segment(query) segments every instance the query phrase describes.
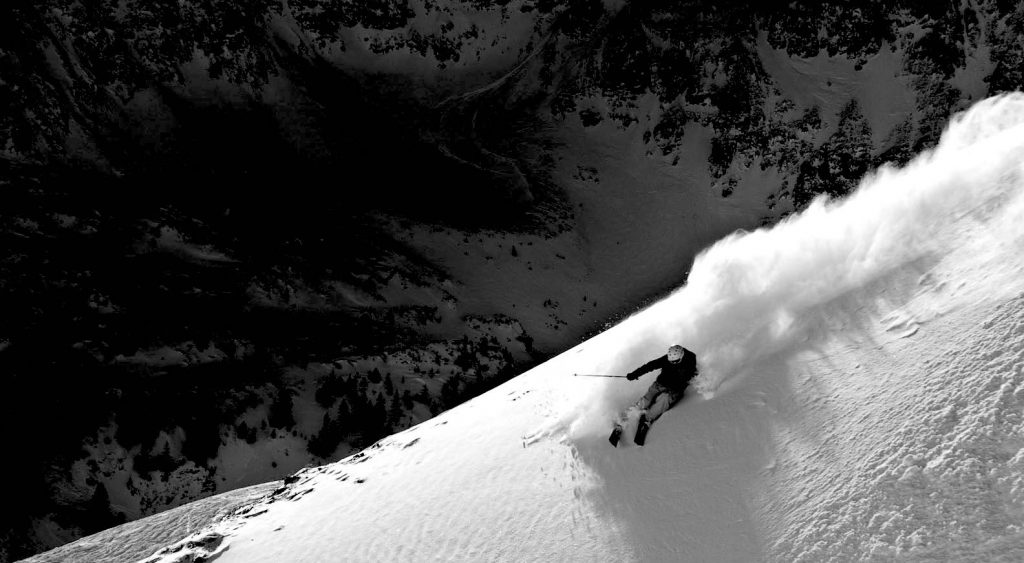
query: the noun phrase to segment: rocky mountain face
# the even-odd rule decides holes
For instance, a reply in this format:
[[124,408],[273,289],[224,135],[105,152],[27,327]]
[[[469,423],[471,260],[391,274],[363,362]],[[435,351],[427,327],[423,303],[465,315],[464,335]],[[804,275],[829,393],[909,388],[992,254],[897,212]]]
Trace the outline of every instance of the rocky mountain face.
[[496,385],[684,281],[690,258],[705,244],[730,231],[775,221],[821,194],[844,195],[868,172],[889,162],[897,165],[933,145],[950,115],[983,97],[1023,86],[1024,7],[1012,2],[707,2],[387,1],[262,0],[245,3],[46,0],[8,5],[0,22],[0,239],[0,372],[5,390],[0,407],[10,441],[2,475],[12,492],[0,515],[0,560],[14,560],[100,529],[222,491],[271,479],[361,448]]

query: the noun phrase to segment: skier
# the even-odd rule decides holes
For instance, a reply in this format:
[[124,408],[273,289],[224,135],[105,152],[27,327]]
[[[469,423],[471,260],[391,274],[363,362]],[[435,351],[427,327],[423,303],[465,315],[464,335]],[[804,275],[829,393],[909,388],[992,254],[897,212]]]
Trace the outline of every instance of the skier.
[[639,446],[644,444],[646,433],[651,424],[683,397],[685,390],[690,382],[698,374],[696,354],[680,345],[673,345],[668,350],[667,354],[651,361],[630,372],[625,376],[629,380],[635,380],[645,373],[661,368],[657,379],[649,388],[646,394],[638,400],[636,404],[620,414],[609,440],[616,446],[630,411],[635,408],[640,411],[635,441]]

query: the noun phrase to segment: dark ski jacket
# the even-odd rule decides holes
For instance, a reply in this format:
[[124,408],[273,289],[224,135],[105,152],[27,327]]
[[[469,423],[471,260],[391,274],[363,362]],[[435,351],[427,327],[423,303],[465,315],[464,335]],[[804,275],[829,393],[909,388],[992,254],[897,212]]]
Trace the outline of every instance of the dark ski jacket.
[[660,368],[661,372],[656,381],[666,387],[680,393],[684,391],[689,383],[698,374],[695,354],[691,351],[684,348],[684,355],[681,361],[674,364],[669,361],[667,355],[662,356],[643,365],[628,374],[631,379]]

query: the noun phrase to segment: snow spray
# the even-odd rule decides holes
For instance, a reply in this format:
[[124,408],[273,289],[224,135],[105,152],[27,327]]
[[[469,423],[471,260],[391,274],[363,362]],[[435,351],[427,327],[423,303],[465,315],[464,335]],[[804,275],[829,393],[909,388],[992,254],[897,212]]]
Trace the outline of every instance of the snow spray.
[[[816,339],[829,337],[820,322],[825,310],[846,298],[854,300],[845,307],[862,308],[871,304],[857,301],[857,291],[887,278],[889,283],[917,283],[922,269],[974,241],[984,239],[988,245],[1015,245],[1024,252],[1024,94],[1016,93],[986,99],[952,118],[935,149],[922,153],[902,168],[886,165],[865,177],[851,194],[834,200],[822,195],[801,211],[772,226],[749,232],[737,231],[712,245],[696,257],[686,285],[584,344],[580,348],[612,350],[587,367],[598,373],[620,373],[664,353],[670,344],[681,344],[697,353],[701,373],[694,384],[705,397],[729,390],[729,384],[755,372],[760,360],[808,349]],[[574,436],[606,434],[610,418],[641,394],[640,384],[606,380],[585,383],[574,377],[576,400],[557,424]],[[872,300],[873,292],[862,293]]]
[[645,311],[633,338],[683,343],[699,354],[704,388],[715,388],[762,358],[807,342],[815,336],[814,311],[879,279],[951,253],[975,236],[987,236],[995,243],[1020,244],[1024,234],[1022,168],[1024,161],[1024,94],[1016,93],[983,100],[952,119],[935,148],[917,157],[902,169],[886,165],[863,179],[855,191],[840,200],[819,196],[806,209],[771,227],[751,232],[737,232],[721,240],[697,256],[687,285]]

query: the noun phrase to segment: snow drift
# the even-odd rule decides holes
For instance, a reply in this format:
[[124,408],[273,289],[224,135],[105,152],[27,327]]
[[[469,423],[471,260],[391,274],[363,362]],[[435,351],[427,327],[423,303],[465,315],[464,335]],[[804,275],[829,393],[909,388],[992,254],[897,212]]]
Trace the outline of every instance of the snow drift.
[[[1024,96],[1016,94],[983,101],[951,123],[938,147],[901,170],[881,169],[841,201],[822,200],[771,229],[731,235],[697,257],[687,284],[669,297],[611,329],[485,395],[335,464],[302,471],[263,499],[153,555],[148,562],[185,561],[200,555],[224,562],[356,560],[640,561],[1021,560],[1024,554]],[[643,449],[628,444],[613,450],[606,441],[610,416],[639,397],[654,376],[639,381],[573,378],[573,372],[622,373],[678,341],[696,352],[702,364],[700,387],[654,426]]]

